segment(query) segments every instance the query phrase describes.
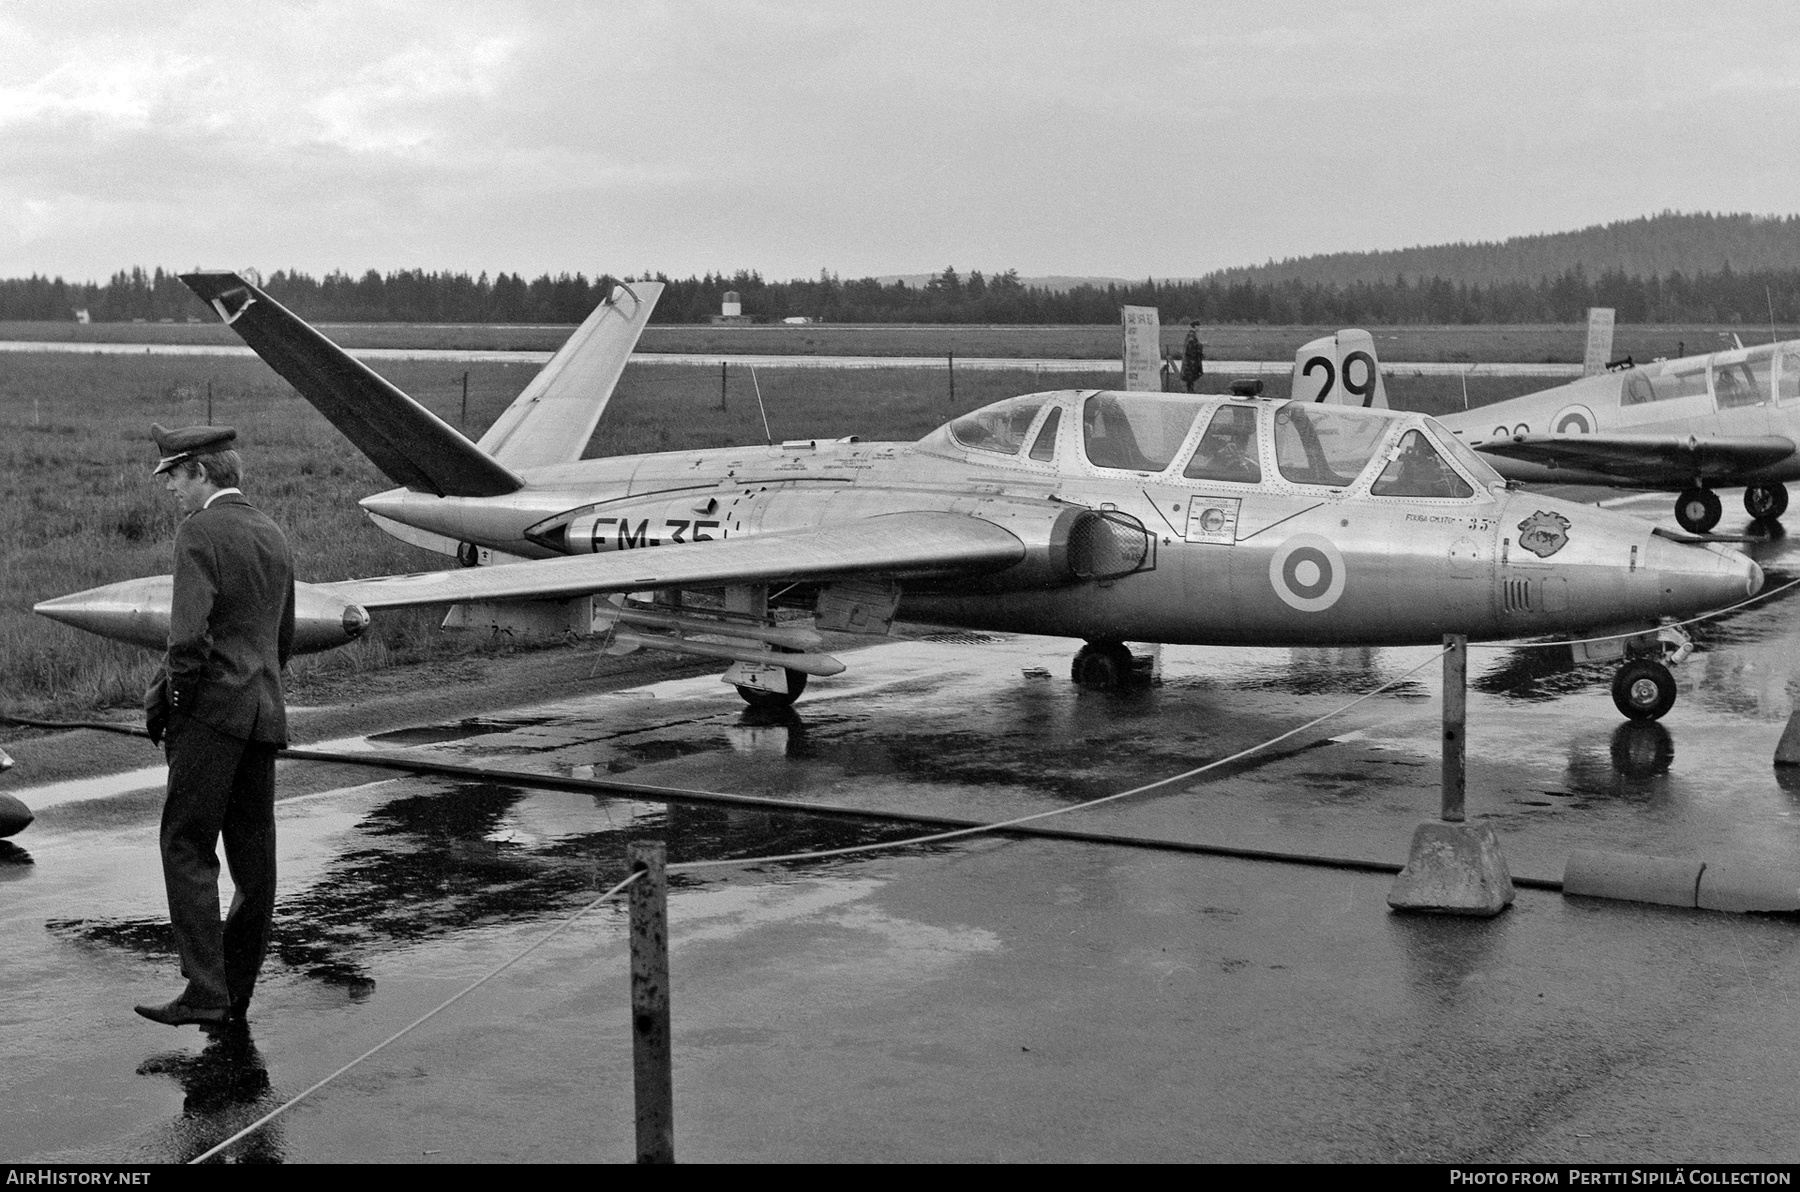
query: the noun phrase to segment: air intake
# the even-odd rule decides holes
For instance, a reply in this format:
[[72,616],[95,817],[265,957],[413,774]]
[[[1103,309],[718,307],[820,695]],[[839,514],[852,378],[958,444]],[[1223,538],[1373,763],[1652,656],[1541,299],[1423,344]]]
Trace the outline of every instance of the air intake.
[[1068,546],[1068,559],[1071,572],[1078,578],[1097,580],[1115,578],[1144,569],[1149,565],[1152,543],[1151,536],[1142,523],[1130,515],[1114,510],[1086,512],[1071,530]]

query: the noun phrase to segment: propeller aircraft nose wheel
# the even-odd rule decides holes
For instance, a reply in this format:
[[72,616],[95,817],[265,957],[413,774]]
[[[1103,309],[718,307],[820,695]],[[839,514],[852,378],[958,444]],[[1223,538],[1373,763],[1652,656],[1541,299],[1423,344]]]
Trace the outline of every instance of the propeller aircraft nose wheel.
[[1788,503],[1788,493],[1784,484],[1754,485],[1746,488],[1743,499],[1746,512],[1756,521],[1779,519],[1786,510]]
[[1722,515],[1722,505],[1717,495],[1710,490],[1696,487],[1684,491],[1678,499],[1675,512],[1677,521],[1683,529],[1695,534],[1703,534],[1716,527]]
[[1618,710],[1629,719],[1644,721],[1658,720],[1667,713],[1676,701],[1677,689],[1671,671],[1661,663],[1650,659],[1636,659],[1626,663],[1615,675],[1612,686],[1613,699]]

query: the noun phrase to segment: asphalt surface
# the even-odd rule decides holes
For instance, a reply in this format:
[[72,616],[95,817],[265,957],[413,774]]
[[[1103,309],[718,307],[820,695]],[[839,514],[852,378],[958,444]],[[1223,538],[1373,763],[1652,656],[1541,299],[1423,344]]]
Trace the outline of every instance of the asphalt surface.
[[[677,1157],[686,1160],[1070,1160],[1793,1161],[1800,1114],[1800,923],[1522,892],[1494,921],[1394,915],[1381,875],[1057,842],[982,839],[820,861],[679,874],[671,896]],[[130,1007],[178,991],[156,856],[157,774],[37,790],[24,764],[2,781],[40,820],[0,850],[0,1160],[174,1161],[193,1156],[363,1051],[507,958],[624,874],[629,839],[666,838],[672,861],[757,856],[908,837],[914,830],[284,763],[277,939],[243,1039],[143,1022]],[[847,673],[814,683],[790,716],[753,715],[716,677],[680,678],[340,742],[520,769],[994,820],[1070,804],[1192,768],[1310,719],[1431,658],[1432,650],[1163,650],[1161,684],[1119,694],[1079,691],[1066,680],[1073,642],[996,633],[893,642],[846,653]],[[1556,665],[1547,651],[1473,650],[1468,732],[1471,816],[1494,826],[1514,873],[1555,879],[1576,847],[1800,865],[1800,780],[1785,785],[1770,759],[1793,704],[1800,603],[1781,597],[1700,628],[1675,709],[1657,726],[1623,726],[1608,697],[1609,668]],[[231,1152],[280,1161],[629,1160],[634,1152],[623,911],[610,905]],[[1438,665],[1252,761],[1051,824],[1158,837],[1403,862],[1413,826],[1437,812]],[[1753,544],[1773,587],[1800,576],[1800,544]]]

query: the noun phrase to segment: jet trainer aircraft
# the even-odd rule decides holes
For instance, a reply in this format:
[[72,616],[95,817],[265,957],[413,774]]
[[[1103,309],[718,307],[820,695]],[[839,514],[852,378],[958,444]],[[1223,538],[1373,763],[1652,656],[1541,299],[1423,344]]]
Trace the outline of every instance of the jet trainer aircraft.
[[1575,382],[1439,419],[1492,461],[1501,474],[1524,483],[1594,485],[1679,492],[1674,513],[1682,528],[1699,535],[1714,529],[1723,514],[1716,487],[1743,485],[1745,510],[1757,521],[1779,519],[1789,503],[1785,482],[1800,479],[1800,340],[1660,361],[1587,377]]
[[[477,443],[465,438],[235,273],[203,272],[182,279],[400,486],[360,502],[377,525],[408,541],[457,556],[461,568],[299,586],[299,649],[327,649],[360,635],[372,610],[450,604],[446,625],[610,634],[610,648],[652,646],[732,661],[725,677],[753,704],[790,704],[811,677],[845,669],[822,650],[821,629],[884,634],[897,616],[939,624],[1084,638],[1071,677],[1092,686],[1120,684],[1131,669],[1125,641],[1276,646],[1434,644],[1450,631],[1488,640],[1592,630],[1638,633],[1614,684],[1615,702],[1631,718],[1661,717],[1676,697],[1672,677],[1658,658],[1658,623],[1738,601],[1760,589],[1762,571],[1740,552],[1670,541],[1639,518],[1514,491],[1477,455],[1425,415],[1294,401],[1134,392],[1058,391],[1014,397],[961,416],[912,444],[817,440],[591,459],[580,458],[661,288],[652,282],[618,286]],[[166,637],[171,580],[155,576],[40,603],[36,612],[85,629],[161,649]],[[1351,389],[1372,387],[1376,374],[1334,357],[1333,371]],[[771,605],[811,607],[812,627],[771,618]]]

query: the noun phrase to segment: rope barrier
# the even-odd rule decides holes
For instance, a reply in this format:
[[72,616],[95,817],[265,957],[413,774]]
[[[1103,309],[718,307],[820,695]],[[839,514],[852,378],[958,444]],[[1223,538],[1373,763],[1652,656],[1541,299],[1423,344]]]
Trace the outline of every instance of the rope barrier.
[[1448,650],[1440,650],[1425,661],[1348,702],[1301,725],[1260,743],[1179,774],[1084,802],[993,823],[896,841],[766,857],[687,862],[668,865],[670,872],[831,857],[913,846],[997,831],[1110,803],[1186,780],[1241,759],[1288,739],[1344,712],[1403,681],[1441,659]]
[[412,1022],[257,1120],[189,1161],[190,1165],[202,1163],[260,1128],[370,1057],[376,1054],[526,957],[580,919],[585,914],[625,889],[642,875],[642,870],[635,872],[575,912],[527,947]]

